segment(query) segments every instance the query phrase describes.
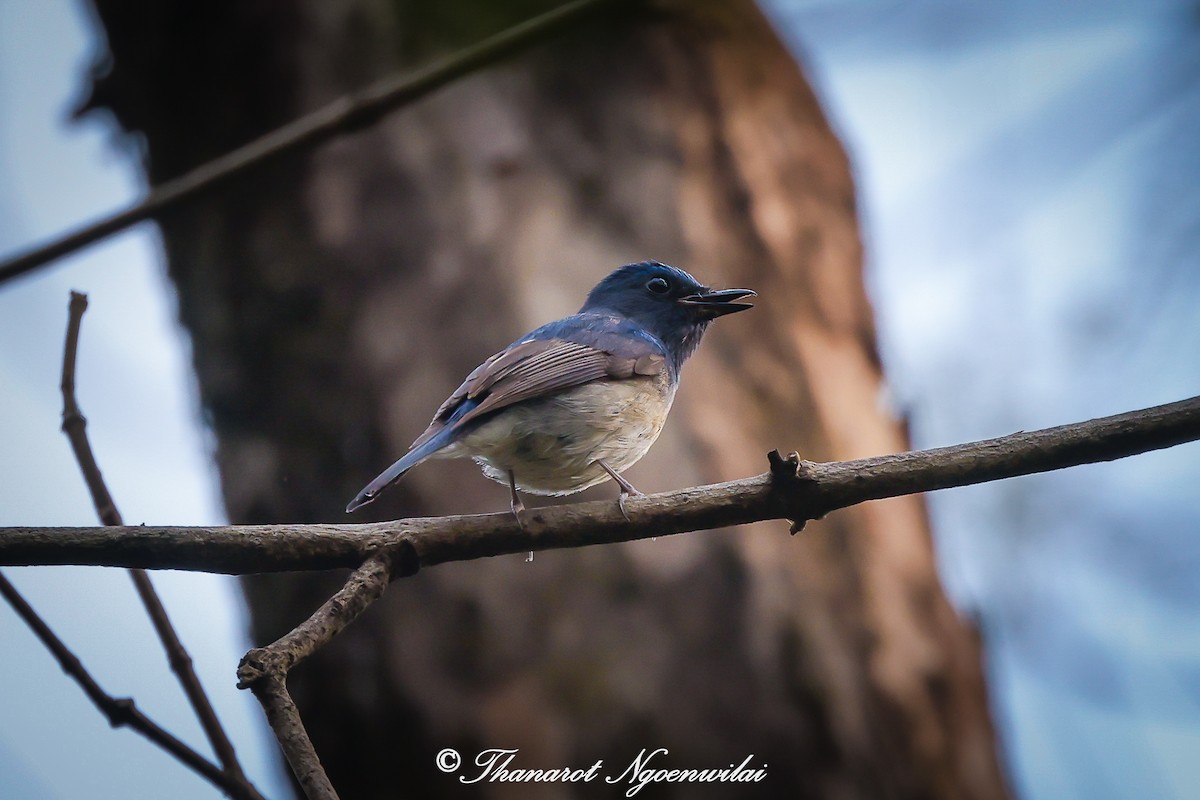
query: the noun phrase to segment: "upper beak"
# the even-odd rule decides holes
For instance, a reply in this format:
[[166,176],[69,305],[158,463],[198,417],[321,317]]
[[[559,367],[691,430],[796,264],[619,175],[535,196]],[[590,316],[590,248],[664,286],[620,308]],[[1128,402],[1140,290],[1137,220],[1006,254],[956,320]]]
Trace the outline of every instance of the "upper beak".
[[734,302],[743,298],[757,296],[753,290],[745,289],[725,289],[723,290],[708,290],[681,298],[678,302],[694,309],[703,316],[710,319],[748,309],[754,307],[750,304]]

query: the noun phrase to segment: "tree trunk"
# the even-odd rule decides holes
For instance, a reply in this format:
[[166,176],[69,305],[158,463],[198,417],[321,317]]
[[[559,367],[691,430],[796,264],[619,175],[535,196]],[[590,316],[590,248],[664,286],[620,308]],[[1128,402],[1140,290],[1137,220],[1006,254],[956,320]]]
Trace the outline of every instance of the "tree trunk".
[[[670,422],[651,454],[627,474],[645,492],[761,473],[773,446],[823,461],[906,449],[904,426],[880,409],[881,373],[863,281],[850,168],[807,83],[758,10],[748,0],[712,0],[612,16],[453,86],[372,128],[238,183],[162,220],[163,239],[217,451],[227,511],[235,522],[342,521],[345,503],[421,431],[439,402],[475,364],[529,328],[575,310],[594,281],[621,263],[653,258],[683,267],[707,283],[758,289],[757,309],[717,323],[686,369]],[[440,566],[394,584],[381,604],[292,677],[293,692],[334,783],[347,798],[613,796],[613,785],[462,785],[433,766],[439,749],[521,748],[515,767],[589,766],[600,758],[614,777],[644,748],[668,747],[660,766],[720,768],[754,754],[750,767],[767,767],[765,782],[708,787],[713,797],[998,798],[1006,795],[991,728],[976,636],[954,613],[939,587],[923,501],[909,496],[841,511],[792,538],[780,523],[581,550]],[[159,182],[388,72],[411,66],[534,14],[551,2],[266,0],[189,4],[92,0],[109,35],[113,69],[97,79],[91,106],[112,108],[125,129],[143,134],[149,180]],[[507,493],[464,462],[433,462],[414,471],[360,519],[504,510]],[[295,575],[246,579],[255,640],[269,641],[308,614],[337,584],[338,575]],[[693,797],[697,786],[663,784],[641,796]],[[616,497],[611,482],[586,496]]]

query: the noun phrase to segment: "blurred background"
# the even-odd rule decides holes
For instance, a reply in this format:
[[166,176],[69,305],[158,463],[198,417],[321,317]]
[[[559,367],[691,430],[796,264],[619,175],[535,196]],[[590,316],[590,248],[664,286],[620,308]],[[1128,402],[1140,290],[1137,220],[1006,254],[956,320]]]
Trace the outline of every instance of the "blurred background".
[[[1200,6],[1193,2],[974,5],[958,3],[806,2],[770,0],[761,5],[801,66],[849,157],[856,188],[865,278],[887,382],[885,406],[907,420],[913,447],[939,446],[1095,417],[1192,396],[1200,390],[1200,263]],[[928,496],[939,574],[954,607],[980,630],[993,720],[1012,793],[1024,798],[1192,797],[1200,786],[1200,583],[1200,450],[1193,444],[1126,460]],[[225,518],[214,452],[156,228],[140,226],[0,289],[0,487],[0,525],[88,525],[95,517],[59,426],[58,378],[69,288],[90,294],[80,352],[78,391],[101,468],[128,523],[208,524]],[[89,5],[65,0],[0,1],[0,252],[11,253],[145,194],[139,148],[104,114],[69,119],[88,92],[88,71],[103,43]],[[112,732],[6,606],[0,610],[0,793],[7,797],[150,796],[213,797],[210,787],[127,731]],[[112,570],[47,568],[4,570],[112,694],[127,695],[185,740],[201,742],[124,574]],[[153,576],[254,779],[274,797],[288,789],[254,699],[234,689],[233,667],[250,642],[241,589],[232,578],[162,572]],[[762,469],[754,449],[730,478]],[[616,263],[594,262],[584,285]]]

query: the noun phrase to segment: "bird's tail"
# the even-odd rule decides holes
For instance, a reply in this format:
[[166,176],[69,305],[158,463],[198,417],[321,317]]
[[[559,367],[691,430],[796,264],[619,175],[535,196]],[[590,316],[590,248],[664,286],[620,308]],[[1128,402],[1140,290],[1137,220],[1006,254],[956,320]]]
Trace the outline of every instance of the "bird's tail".
[[405,473],[450,443],[453,431],[447,427],[425,442],[412,449],[389,467],[367,485],[346,507],[346,513],[350,513],[376,499],[380,493],[402,478]]

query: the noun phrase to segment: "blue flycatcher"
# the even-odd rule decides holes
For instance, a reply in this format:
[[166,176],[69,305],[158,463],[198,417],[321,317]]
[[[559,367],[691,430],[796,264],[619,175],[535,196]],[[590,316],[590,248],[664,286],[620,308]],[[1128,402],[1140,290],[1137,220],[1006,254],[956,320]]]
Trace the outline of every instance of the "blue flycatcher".
[[681,366],[697,346],[712,319],[752,307],[736,301],[756,294],[750,289],[709,290],[684,270],[653,261],[626,265],[614,271],[592,289],[579,313],[547,324],[527,334],[478,366],[439,408],[427,429],[413,443],[406,454],[373,480],[347,505],[347,513],[375,500],[380,493],[425,459],[473,457],[487,477],[510,486],[512,511],[519,521],[524,508],[517,491],[546,495],[575,493],[611,478],[619,484],[622,512],[626,494],[641,494],[620,474],[644,455],[660,433],[675,394]]

